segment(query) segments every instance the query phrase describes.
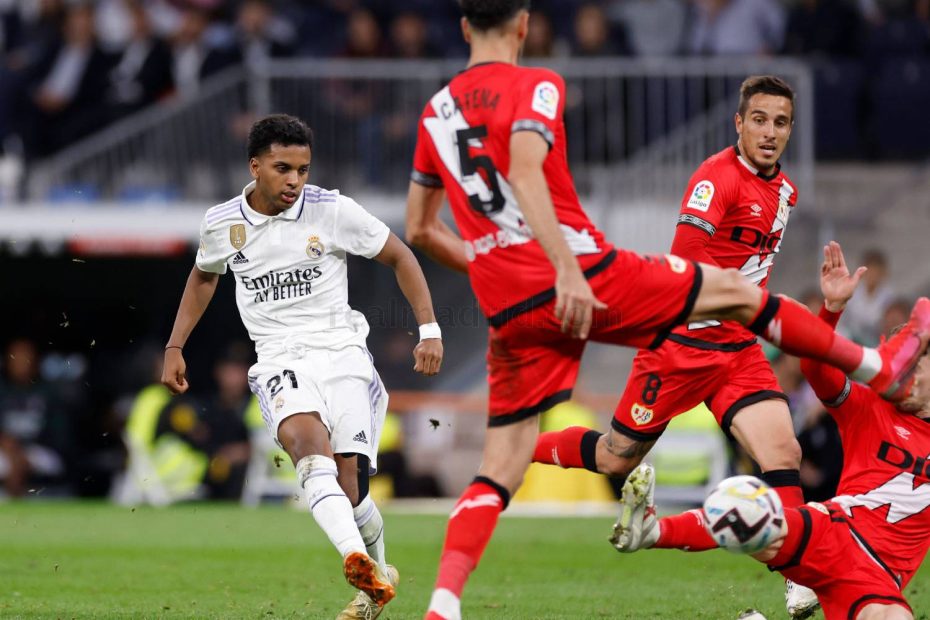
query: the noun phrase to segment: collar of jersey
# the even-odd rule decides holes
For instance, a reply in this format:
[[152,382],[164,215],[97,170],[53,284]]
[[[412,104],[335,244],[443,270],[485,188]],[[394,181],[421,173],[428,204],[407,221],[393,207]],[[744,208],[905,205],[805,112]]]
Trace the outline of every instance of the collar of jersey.
[[241,195],[240,208],[244,219],[250,224],[254,226],[258,226],[263,224],[270,220],[277,219],[296,221],[301,214],[306,196],[303,188],[302,188],[299,202],[275,216],[269,216],[260,213],[251,208],[247,200],[247,196],[255,189],[256,183],[254,180],[244,187]]
[[764,175],[756,168],[749,163],[749,161],[744,158],[741,153],[738,145],[734,145],[734,149],[736,153],[738,161],[753,174],[766,181],[770,181],[774,179],[778,176],[781,167],[780,162],[776,162],[773,172],[769,175]]

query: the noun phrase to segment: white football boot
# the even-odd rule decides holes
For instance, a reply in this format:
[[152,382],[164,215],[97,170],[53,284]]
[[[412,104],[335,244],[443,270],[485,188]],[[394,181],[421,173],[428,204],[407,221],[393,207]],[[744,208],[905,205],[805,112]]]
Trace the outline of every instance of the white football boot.
[[786,579],[786,588],[785,593],[786,607],[789,614],[793,620],[801,620],[812,617],[817,610],[820,609],[820,604],[814,591],[811,589]]
[[654,468],[650,465],[643,463],[636,467],[626,480],[621,490],[620,514],[613,527],[613,533],[609,540],[619,552],[628,553],[651,547],[658,541],[659,530],[654,499],[655,483]]
[[[373,601],[371,597],[360,589],[353,600],[337,615],[336,620],[373,620],[379,616],[384,608]],[[393,565],[387,564],[385,574],[388,582],[396,589],[399,583],[399,573]]]

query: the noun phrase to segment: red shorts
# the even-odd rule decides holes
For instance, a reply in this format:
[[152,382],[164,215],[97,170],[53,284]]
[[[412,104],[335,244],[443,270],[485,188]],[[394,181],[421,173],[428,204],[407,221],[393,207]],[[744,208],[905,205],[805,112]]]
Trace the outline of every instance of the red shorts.
[[[544,411],[570,398],[577,376],[585,342],[560,331],[561,324],[554,314],[554,289],[533,297],[541,304],[525,311],[517,310],[504,323],[496,322],[490,326],[487,358],[489,379],[489,426],[500,426],[516,422]],[[700,268],[694,263],[675,257],[642,257],[632,252],[618,249],[586,272],[594,294],[609,307],[595,312],[589,339],[598,342],[636,347],[658,346],[675,326],[685,321],[691,313],[700,289],[702,278]]]
[[[910,611],[910,606],[902,595],[900,586],[889,570],[883,567],[880,560],[864,549],[848,525],[841,510],[833,510],[823,505],[810,505],[785,509],[789,527],[789,536],[786,545],[772,561],[768,563],[770,570],[777,571],[789,579],[813,589],[821,604],[826,620],[840,620],[855,619],[858,613],[869,604],[898,605]],[[794,532],[800,526],[802,532]]]
[[744,407],[773,398],[787,400],[760,346],[752,340],[734,345],[720,345],[739,350],[729,351],[700,349],[667,339],[657,350],[640,350],[635,359],[626,386],[611,423],[614,430],[637,441],[651,441],[659,438],[672,418],[704,402],[712,412],[723,430],[728,433],[734,415]]

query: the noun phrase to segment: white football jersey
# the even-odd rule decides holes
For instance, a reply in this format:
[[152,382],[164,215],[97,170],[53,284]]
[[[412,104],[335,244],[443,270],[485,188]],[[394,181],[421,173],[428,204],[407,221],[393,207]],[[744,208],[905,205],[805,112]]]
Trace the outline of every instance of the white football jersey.
[[364,346],[369,329],[366,318],[348,305],[347,253],[373,259],[383,248],[389,236],[389,228],[350,198],[334,191],[306,184],[301,198],[290,208],[273,217],[260,214],[250,207],[246,198],[255,188],[254,180],[236,198],[208,210],[201,224],[201,239],[196,264],[201,271],[223,274],[231,268],[236,280],[236,299],[241,318],[253,341],[260,361],[296,348],[321,348],[338,349],[352,345]]

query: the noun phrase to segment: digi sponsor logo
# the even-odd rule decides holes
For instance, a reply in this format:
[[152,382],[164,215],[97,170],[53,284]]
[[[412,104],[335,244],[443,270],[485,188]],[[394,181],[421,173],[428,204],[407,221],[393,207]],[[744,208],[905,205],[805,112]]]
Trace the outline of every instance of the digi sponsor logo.
[[653,419],[654,411],[638,403],[634,403],[630,411],[632,419],[637,425],[641,425],[649,423]]
[[696,184],[688,201],[687,208],[705,212],[709,210],[715,191],[715,186],[710,180],[703,180]]
[[546,81],[538,83],[535,88],[531,106],[532,110],[541,114],[551,120],[555,119],[558,111],[559,97],[559,92],[556,86],[552,82]]

